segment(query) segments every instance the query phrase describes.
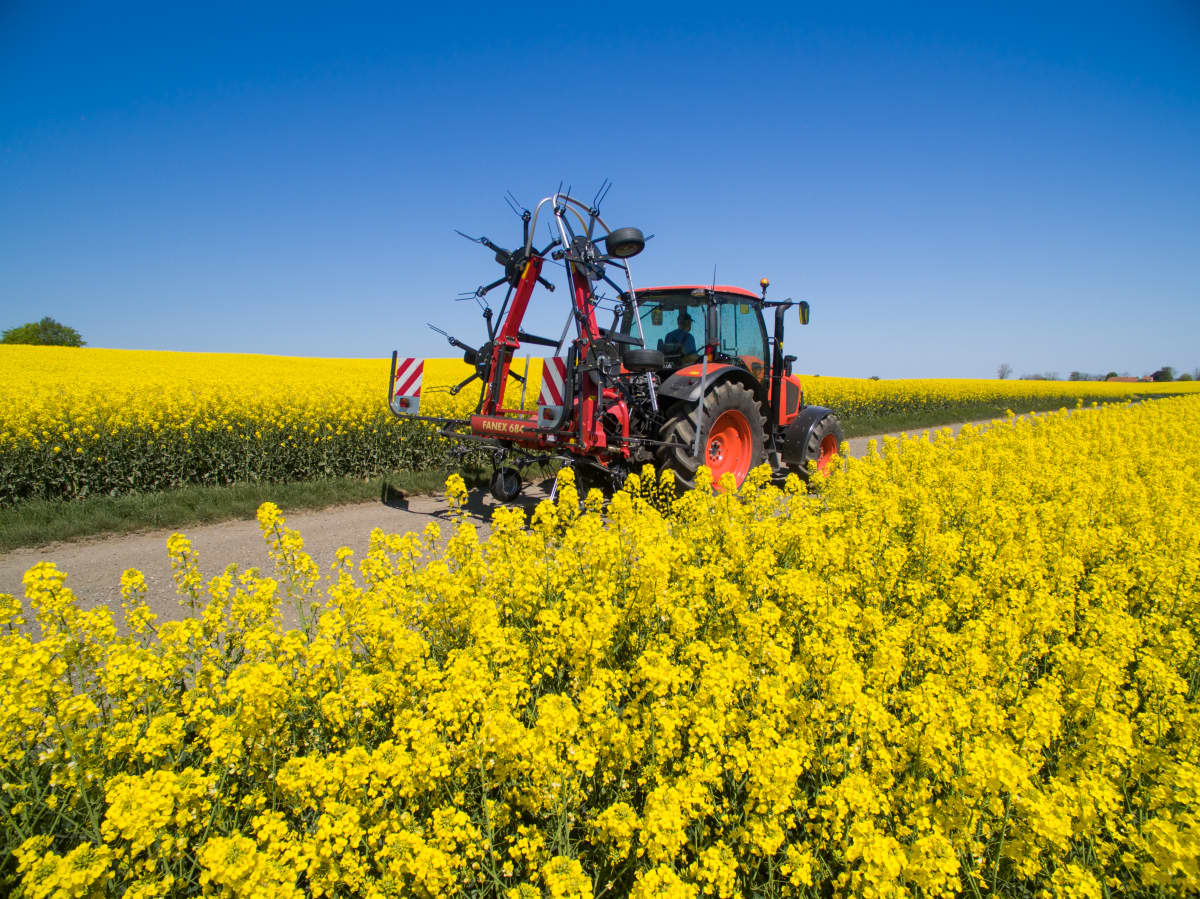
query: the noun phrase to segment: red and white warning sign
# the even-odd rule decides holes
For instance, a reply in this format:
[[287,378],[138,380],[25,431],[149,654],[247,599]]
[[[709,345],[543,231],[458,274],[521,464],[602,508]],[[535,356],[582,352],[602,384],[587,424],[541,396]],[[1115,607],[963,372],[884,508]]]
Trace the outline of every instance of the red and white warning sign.
[[559,357],[552,357],[545,360],[538,402],[538,427],[549,427],[558,422],[562,412],[566,370],[566,359]]
[[423,374],[424,360],[415,358],[398,359],[393,375],[391,407],[397,414],[408,415],[419,415],[420,396]]

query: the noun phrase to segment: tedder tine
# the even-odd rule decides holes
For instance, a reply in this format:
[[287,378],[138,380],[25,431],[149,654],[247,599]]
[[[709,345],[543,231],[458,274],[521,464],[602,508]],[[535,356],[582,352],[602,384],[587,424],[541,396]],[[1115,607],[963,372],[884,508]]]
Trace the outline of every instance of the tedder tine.
[[464,387],[477,378],[476,374],[472,373],[472,374],[456,385],[450,388],[449,392],[451,396],[456,396]]

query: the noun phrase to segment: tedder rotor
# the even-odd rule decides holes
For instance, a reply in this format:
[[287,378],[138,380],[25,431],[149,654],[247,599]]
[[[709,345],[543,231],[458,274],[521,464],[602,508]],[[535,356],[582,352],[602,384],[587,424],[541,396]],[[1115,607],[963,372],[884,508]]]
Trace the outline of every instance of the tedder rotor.
[[[467,295],[481,304],[488,340],[476,348],[437,328],[475,371],[449,392],[456,394],[477,378],[481,383],[474,415],[460,419],[421,414],[422,359],[392,357],[388,405],[397,416],[435,422],[445,436],[491,447],[495,471],[490,485],[494,496],[507,503],[519,494],[527,465],[556,458],[574,465],[583,484],[618,489],[630,472],[648,463],[672,471],[685,488],[692,486],[699,466],[708,466],[716,483],[728,472],[739,486],[751,469],[767,461],[776,476],[825,469],[843,439],[842,427],[831,409],[804,404],[803,387],[783,349],[785,313],[795,305],[802,325],[809,322],[808,302],[767,301],[767,278],[758,293],[732,286],[691,284],[635,289],[628,261],[643,250],[648,238],[637,227],[608,228],[597,209],[607,187],[588,205],[560,191],[542,199],[532,212],[521,208],[523,243],[511,252],[484,238],[468,238],[490,249],[504,270],[503,276]],[[526,333],[521,326],[536,287],[555,288],[541,273],[548,258],[564,265],[569,302],[566,324],[559,339]],[[545,362],[536,411],[512,405],[512,381],[524,382],[511,363],[523,343],[554,350]],[[532,244],[537,222],[549,215],[553,239],[540,250]],[[486,301],[486,294],[505,284],[508,289],[497,314]],[[598,314],[612,314],[608,327],[599,325]],[[774,313],[769,335],[765,311]]]

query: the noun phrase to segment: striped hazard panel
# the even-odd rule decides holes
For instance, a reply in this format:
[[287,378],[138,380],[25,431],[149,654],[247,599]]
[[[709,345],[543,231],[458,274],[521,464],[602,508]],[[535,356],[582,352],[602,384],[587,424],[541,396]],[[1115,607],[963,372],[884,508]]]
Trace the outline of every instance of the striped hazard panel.
[[420,397],[423,374],[424,360],[415,358],[400,358],[395,361],[392,380],[391,408],[397,415],[419,415]]
[[559,357],[553,357],[545,360],[541,386],[538,399],[538,427],[553,427],[561,418],[564,401],[566,366],[566,359]]

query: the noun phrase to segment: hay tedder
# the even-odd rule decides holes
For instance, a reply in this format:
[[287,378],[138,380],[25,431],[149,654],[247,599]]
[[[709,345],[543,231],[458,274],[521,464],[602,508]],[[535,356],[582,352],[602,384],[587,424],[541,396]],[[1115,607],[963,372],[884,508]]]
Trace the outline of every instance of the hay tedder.
[[[809,322],[808,302],[767,301],[768,280],[762,279],[760,293],[713,283],[635,289],[628,261],[644,249],[647,239],[637,227],[608,228],[598,210],[606,188],[588,205],[560,191],[541,200],[531,212],[509,201],[523,222],[523,244],[509,252],[484,237],[470,239],[491,250],[504,271],[499,279],[466,295],[480,304],[488,340],[476,348],[438,329],[475,370],[465,381],[448,389],[455,396],[477,378],[481,383],[475,413],[464,419],[421,414],[423,360],[393,356],[388,402],[395,415],[435,422],[445,436],[490,447],[495,468],[490,490],[504,503],[519,495],[528,465],[560,458],[575,467],[581,484],[616,489],[646,462],[673,472],[683,486],[690,487],[701,464],[710,468],[715,483],[728,472],[739,486],[751,469],[767,461],[776,476],[824,470],[843,439],[841,424],[828,408],[805,405],[800,379],[791,373],[795,356],[783,355],[784,314],[795,305],[802,325]],[[538,285],[555,290],[542,271],[548,260],[563,265],[569,300],[566,324],[559,339],[526,333],[521,326]],[[513,369],[514,355],[523,344],[554,350],[545,361],[536,409],[525,409],[525,377]],[[548,215],[553,239],[540,250],[533,242],[538,220]],[[498,313],[485,300],[489,291],[508,286]],[[773,310],[773,330],[768,334],[765,311]],[[612,316],[606,328],[598,320]]]

